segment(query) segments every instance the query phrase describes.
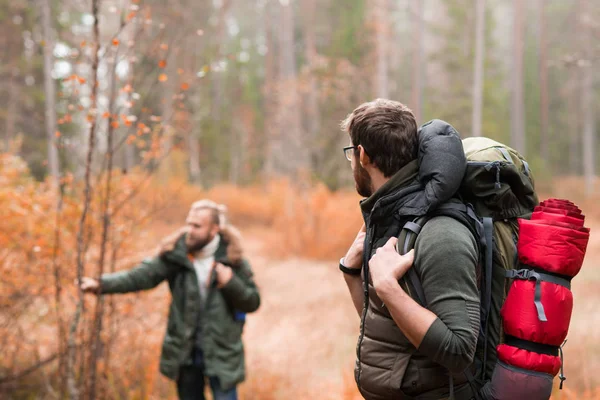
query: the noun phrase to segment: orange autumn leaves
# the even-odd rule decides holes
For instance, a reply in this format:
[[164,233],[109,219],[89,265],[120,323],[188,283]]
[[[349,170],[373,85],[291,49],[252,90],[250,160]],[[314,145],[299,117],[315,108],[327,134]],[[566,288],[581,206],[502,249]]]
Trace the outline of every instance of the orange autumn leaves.
[[137,125],[137,130],[136,134],[130,134],[127,138],[126,143],[130,145],[136,143],[136,144],[138,148],[142,148],[146,147],[146,143],[142,140],[138,139],[138,137],[151,132],[151,129],[145,124],[141,122],[140,121]]
[[63,79],[63,82],[76,82],[80,84],[84,84],[86,83],[86,79],[76,74],[73,74]]
[[[180,85],[180,89],[181,91],[185,91],[189,90],[190,86],[190,84],[186,82],[182,82]],[[158,80],[160,82],[165,82],[169,79],[167,74],[163,73],[161,73],[160,75],[159,73]]]
[[[168,81],[169,77],[166,73],[163,72],[159,74],[158,79],[159,82],[164,82]],[[188,82],[182,82],[180,85],[180,89],[181,91],[185,91],[189,90],[190,86]],[[161,59],[158,63],[158,67],[161,69],[165,69],[167,66],[167,62],[165,59]],[[184,70],[178,67],[177,72],[181,76],[184,72]],[[163,46],[168,46],[164,44],[160,47],[164,49],[169,48]]]
[[[3,317],[10,318],[10,324],[0,324],[0,355],[0,370],[16,374],[50,356],[59,348],[57,335],[52,332],[66,331],[74,313],[77,295],[75,277],[77,229],[82,212],[82,185],[69,174],[60,179],[64,193],[58,225],[58,237],[56,224],[57,196],[50,181],[40,182],[31,177],[25,162],[13,153],[0,153],[0,202],[4,205],[0,211],[0,273],[3,277],[0,287],[0,307]],[[111,235],[107,250],[109,255],[118,247],[117,267],[124,268],[143,259],[136,254],[148,246],[143,240],[135,240],[146,227],[153,208],[151,193],[143,192],[139,199],[129,200],[133,192],[144,183],[143,176],[132,173],[125,175],[115,169],[113,176],[112,204],[122,204],[117,215],[111,219]],[[85,275],[93,275],[97,272],[98,252],[102,229],[101,208],[103,190],[94,190],[90,216],[86,221],[89,249],[86,259]],[[130,360],[126,345],[117,345],[110,363],[102,372],[116,376],[129,375],[126,370],[134,360]],[[60,285],[60,308],[55,310],[57,277]],[[57,365],[55,361],[48,365],[51,377]],[[35,370],[23,382],[31,382],[37,375]],[[118,379],[119,389],[127,388],[126,383]],[[107,325],[105,333],[114,334]],[[97,182],[104,182],[103,176],[98,176]],[[28,332],[27,340],[23,340],[23,332]],[[149,356],[144,365],[152,363]],[[111,268],[108,260],[104,268]],[[114,313],[124,314],[117,308]],[[82,358],[87,357],[87,353],[81,353]],[[127,329],[128,335],[134,331]]]

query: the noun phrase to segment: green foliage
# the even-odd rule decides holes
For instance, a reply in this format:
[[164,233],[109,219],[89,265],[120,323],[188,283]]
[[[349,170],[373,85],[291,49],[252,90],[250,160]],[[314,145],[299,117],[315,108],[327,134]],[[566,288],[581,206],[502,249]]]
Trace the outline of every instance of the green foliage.
[[326,53],[332,57],[346,59],[356,65],[360,65],[367,50],[367,44],[365,40],[368,32],[365,26],[365,14],[367,10],[365,0],[361,0],[350,2],[343,0],[333,0],[327,10],[328,22],[333,27],[331,40],[327,48]]
[[[442,44],[429,61],[441,64],[445,81],[430,82],[425,92],[424,111],[427,120],[434,118],[446,119],[464,136],[471,136],[473,70],[475,39],[475,11],[471,1],[464,0],[443,0],[448,18],[432,27],[432,31]],[[483,134],[491,138],[506,142],[509,137],[508,93],[503,84],[505,79],[496,50],[497,48],[493,35],[496,26],[493,16],[494,3],[488,3],[486,9],[485,54],[483,104]]]

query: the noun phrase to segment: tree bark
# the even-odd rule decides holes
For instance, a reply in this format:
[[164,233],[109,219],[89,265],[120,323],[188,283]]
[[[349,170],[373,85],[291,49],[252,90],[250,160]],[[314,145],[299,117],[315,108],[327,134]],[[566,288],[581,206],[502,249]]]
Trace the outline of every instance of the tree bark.
[[585,192],[588,196],[594,194],[595,166],[595,116],[594,112],[595,108],[594,83],[594,73],[593,34],[591,25],[590,8],[590,4],[589,0],[581,0],[581,22],[583,26],[583,37],[585,61],[582,70],[583,77],[582,82],[583,132],[582,148],[585,188]]
[[266,149],[263,167],[263,174],[266,181],[270,180],[274,174],[276,146],[277,140],[276,136],[278,130],[276,129],[277,119],[275,116],[278,92],[276,90],[276,70],[275,49],[276,43],[274,39],[275,34],[274,25],[274,21],[275,17],[273,11],[274,8],[272,2],[268,1],[263,8],[263,13],[265,32],[267,52],[265,56],[265,76],[264,83],[262,88],[265,106],[265,147]]
[[294,176],[301,170],[308,169],[308,153],[305,141],[302,134],[300,110],[295,53],[295,24],[292,6],[288,1],[280,2],[280,9],[279,56],[280,89],[278,99],[280,122],[279,126],[280,134],[284,139],[282,143],[284,151],[279,154],[277,169],[287,175]]
[[[576,65],[569,67],[567,74],[569,75],[568,82],[567,106],[568,110],[568,129],[575,134],[568,135],[569,159],[569,173],[575,175],[582,173],[582,169],[581,142],[582,136],[575,132],[582,132],[583,128],[582,119],[583,121],[582,110],[583,106],[581,96],[581,81],[580,70]],[[575,0],[570,18],[573,28],[572,37],[570,34],[570,42],[572,45],[572,50],[579,58],[578,49],[580,46],[579,41],[582,34],[582,30],[580,18],[581,0]]]
[[91,203],[92,191],[91,172],[96,139],[97,115],[98,74],[100,41],[99,32],[99,0],[92,0],[92,15],[94,19],[93,30],[93,38],[94,48],[92,64],[92,78],[91,83],[92,87],[91,102],[89,113],[91,119],[88,140],[88,146],[85,166],[84,185],[84,198],[82,216],[81,214],[77,235],[77,268],[78,300],[76,309],[70,329],[68,340],[68,347],[69,351],[67,361],[67,384],[69,399],[74,400],[79,399],[81,394],[76,382],[75,370],[76,352],[76,343],[77,329],[83,312],[84,304],[83,292],[81,289],[81,283],[84,270],[86,246],[85,241],[88,234],[86,229],[87,217]]
[[482,119],[483,97],[484,66],[485,54],[485,0],[476,0],[476,10],[475,51],[474,70],[473,91],[472,96],[473,100],[472,121],[472,135],[477,137],[482,136]]
[[[311,144],[316,143],[316,139],[320,129],[320,124],[319,103],[317,83],[315,72],[317,65],[317,54],[314,29],[315,21],[316,0],[303,0],[304,32],[305,46],[305,56],[308,66],[307,99],[307,138]],[[309,146],[312,154],[310,155],[311,161],[314,157],[314,153],[318,150],[315,145]]]
[[[134,144],[125,142],[122,154],[122,171],[130,171],[135,165],[135,151]],[[134,70],[135,64],[133,61],[135,54],[135,46],[130,46],[126,54],[128,66],[128,72],[127,81],[129,85],[133,87],[134,77]],[[138,18],[134,18],[125,28],[124,38],[125,37],[127,41],[137,41],[137,34]],[[128,93],[128,100],[132,101],[132,93]],[[125,131],[124,135],[128,135],[128,131]]]
[[547,64],[548,60],[547,51],[546,24],[546,19],[545,14],[546,4],[546,0],[538,0],[538,10],[539,16],[538,20],[539,28],[539,68],[540,106],[540,152],[542,159],[546,165],[550,165],[549,154],[549,112],[548,77],[548,71]]
[[[219,62],[223,61],[225,57],[224,48],[224,43],[226,39],[226,18],[232,2],[231,0],[224,0],[217,14],[217,25],[215,31],[216,42],[215,45],[215,60]],[[225,71],[218,71],[211,74],[213,93],[212,110],[211,115],[214,121],[220,122],[224,96],[224,81]]]
[[19,101],[16,101],[18,90],[17,82],[18,74],[17,68],[13,66],[10,71],[10,77],[8,83],[8,90],[7,113],[5,119],[5,150],[10,151],[10,141],[15,137],[15,128],[19,110],[18,109]]
[[376,0],[375,13],[376,51],[377,66],[376,79],[376,96],[380,98],[389,98],[389,64],[388,60],[389,54],[389,11],[390,7],[389,0]]
[[45,102],[45,114],[47,145],[48,170],[51,177],[55,190],[58,190],[60,175],[58,152],[56,144],[56,134],[57,130],[56,113],[56,102],[55,85],[51,73],[53,68],[54,32],[52,24],[52,17],[50,5],[50,0],[42,0],[40,5],[42,9],[42,26],[44,38],[44,80]]
[[512,83],[511,120],[512,124],[511,131],[511,146],[522,154],[526,154],[525,122],[524,117],[523,69],[524,37],[524,9],[525,5],[522,0],[513,0],[513,55],[512,78]]
[[412,72],[411,107],[414,113],[417,124],[420,124],[422,119],[422,97],[423,79],[424,37],[424,4],[425,0],[420,1],[411,1],[413,23],[414,23],[413,57]]
[[[98,265],[96,279],[100,280],[104,270],[107,248],[109,241],[111,222],[110,210],[112,173],[114,157],[114,141],[115,129],[113,123],[113,115],[115,115],[116,89],[116,85],[117,77],[116,70],[119,48],[117,47],[115,54],[115,61],[111,72],[108,111],[111,116],[107,120],[107,149],[106,154],[107,160],[104,194],[102,201],[102,232]],[[90,389],[88,397],[92,400],[96,398],[97,374],[98,361],[102,354],[102,349],[100,336],[103,328],[104,304],[104,296],[99,296],[94,314],[93,324],[93,328],[90,339],[91,346],[89,368]]]
[[164,141],[163,144],[163,154],[165,155],[170,152],[173,144],[173,137],[174,131],[172,127],[172,120],[174,112],[174,101],[175,89],[177,78],[176,69],[176,50],[173,45],[169,50],[169,53],[167,59],[166,73],[168,78],[164,85],[166,85],[164,93],[162,114],[161,119],[163,126]]

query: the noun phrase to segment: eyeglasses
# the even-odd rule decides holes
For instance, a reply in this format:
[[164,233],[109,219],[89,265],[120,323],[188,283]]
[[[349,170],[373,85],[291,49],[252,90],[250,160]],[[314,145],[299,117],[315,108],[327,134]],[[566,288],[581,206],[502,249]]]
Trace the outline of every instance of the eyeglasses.
[[358,147],[354,146],[348,146],[343,148],[344,153],[347,160],[350,161],[352,160],[352,155],[353,151]]

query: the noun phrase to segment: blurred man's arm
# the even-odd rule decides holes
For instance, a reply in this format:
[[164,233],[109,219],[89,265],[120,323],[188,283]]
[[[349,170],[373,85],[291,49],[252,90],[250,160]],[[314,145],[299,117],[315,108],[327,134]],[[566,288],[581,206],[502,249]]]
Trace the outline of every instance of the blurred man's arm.
[[145,260],[133,269],[102,275],[99,284],[99,293],[103,294],[122,293],[132,292],[150,289],[155,287],[168,277],[172,271],[172,267],[170,267],[158,257]]
[[237,311],[248,313],[256,311],[260,305],[260,297],[258,289],[253,278],[253,273],[249,264],[246,260],[242,260],[239,267],[233,269],[218,263],[215,267],[217,274],[217,280],[218,286],[222,293],[225,297]]

